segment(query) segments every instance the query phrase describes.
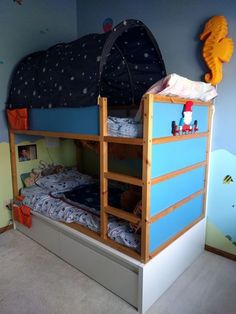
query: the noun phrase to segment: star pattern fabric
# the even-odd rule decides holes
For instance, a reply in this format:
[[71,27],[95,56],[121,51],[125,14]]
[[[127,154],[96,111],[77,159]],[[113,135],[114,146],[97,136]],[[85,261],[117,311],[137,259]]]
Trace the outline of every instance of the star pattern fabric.
[[139,104],[141,97],[151,85],[166,75],[164,63],[158,46],[154,38],[148,29],[142,22],[133,20],[128,20],[121,23],[109,32],[101,34],[91,34],[84,36],[73,42],[58,44],[44,51],[34,53],[24,58],[18,65],[13,75],[7,105],[8,109],[21,107],[36,108],[73,107],[89,106],[97,103],[97,97],[100,95],[108,98],[109,105],[120,105]]

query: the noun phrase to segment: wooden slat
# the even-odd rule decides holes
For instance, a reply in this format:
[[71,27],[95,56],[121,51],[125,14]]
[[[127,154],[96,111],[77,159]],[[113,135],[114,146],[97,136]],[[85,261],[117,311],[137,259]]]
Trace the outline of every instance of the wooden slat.
[[107,99],[105,98],[99,97],[98,102],[99,106],[100,118],[100,205],[101,231],[101,235],[102,239],[107,239],[108,216],[106,212],[105,213],[105,209],[108,205],[108,181],[104,174],[107,173],[108,169],[108,143],[104,141],[104,136],[107,136]]
[[186,203],[190,201],[200,195],[205,193],[205,189],[202,189],[198,191],[185,198],[178,202],[172,205],[154,216],[152,216],[149,220],[150,223],[154,223],[156,221],[169,214]]
[[108,238],[104,239],[97,233],[77,223],[70,223],[60,222],[71,228],[88,236],[98,241],[115,249],[122,253],[127,255],[135,259],[140,261],[141,259],[139,254],[133,250],[114,241]]
[[15,135],[10,129],[9,133],[9,137],[10,153],[11,170],[12,182],[13,195],[15,198],[18,194],[17,173],[16,157],[15,144]]
[[120,209],[109,206],[105,207],[106,214],[110,214],[114,216],[125,220],[135,224],[139,223],[141,219],[135,215],[133,214]]
[[155,250],[150,254],[150,258],[152,258],[156,256],[158,254],[168,246],[190,229],[204,218],[204,215],[201,215],[200,217],[195,220],[190,224],[183,229],[174,236],[167,241]]
[[149,259],[149,225],[147,222],[150,216],[150,201],[151,179],[151,171],[152,149],[152,138],[153,116],[153,95],[145,95],[144,98],[143,134],[144,140],[143,150],[142,171],[143,188],[142,189],[142,216],[141,239],[141,258],[143,262],[147,262]]
[[99,141],[100,139],[101,138],[97,135],[88,135],[71,133],[53,132],[44,131],[30,130],[12,130],[11,132],[15,133],[16,134],[22,134],[35,136],[52,137],[60,138],[77,139],[91,141]]
[[141,138],[133,138],[117,137],[109,136],[105,136],[104,139],[106,142],[113,143],[123,144],[136,145],[143,145],[143,139]]
[[142,180],[134,177],[117,173],[111,172],[105,172],[104,175],[105,178],[112,180],[117,181],[134,185],[138,186],[142,186],[143,184]]
[[211,142],[212,126],[213,108],[213,106],[212,106],[208,108],[208,134],[207,143],[206,160],[207,162],[205,174],[205,181],[204,183],[206,191],[204,198],[203,213],[204,217],[205,216],[206,208],[207,188],[208,183],[209,167],[209,159],[211,146]]
[[132,249],[112,240],[109,238],[107,238],[104,242],[104,244],[106,244],[123,253],[137,260],[141,261],[141,259],[140,254],[139,254],[135,251]]
[[153,138],[152,143],[155,144],[159,144],[173,142],[179,141],[192,139],[195,138],[207,137],[208,136],[208,132],[203,132],[199,133],[191,134],[186,135],[172,136],[156,138]]
[[207,106],[209,106],[213,104],[210,102],[206,102],[200,101],[193,99],[186,99],[179,97],[174,97],[159,95],[153,95],[155,103],[156,102],[164,102],[174,104],[184,104],[188,101],[193,101],[194,105]]
[[154,185],[164,181],[170,179],[174,177],[185,173],[198,168],[206,166],[207,162],[205,161],[195,164],[190,166],[180,169],[166,174],[152,179],[152,185]]

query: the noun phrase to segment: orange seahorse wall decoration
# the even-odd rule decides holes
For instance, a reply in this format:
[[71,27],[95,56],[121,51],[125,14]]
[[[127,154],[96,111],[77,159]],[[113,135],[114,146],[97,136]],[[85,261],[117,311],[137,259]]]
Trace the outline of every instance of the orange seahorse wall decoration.
[[203,48],[203,57],[207,65],[211,72],[205,74],[205,81],[214,85],[218,84],[222,79],[223,74],[222,69],[222,62],[229,62],[232,56],[234,48],[234,44],[232,38],[226,37],[228,33],[228,27],[226,18],[223,16],[213,16],[205,25],[204,30],[200,37],[201,40],[205,41]]

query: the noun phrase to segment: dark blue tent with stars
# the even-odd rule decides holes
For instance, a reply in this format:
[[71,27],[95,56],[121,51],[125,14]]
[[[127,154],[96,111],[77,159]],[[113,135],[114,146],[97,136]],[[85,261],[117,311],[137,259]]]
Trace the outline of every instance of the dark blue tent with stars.
[[69,107],[76,107],[87,106],[96,104],[99,95],[107,97],[109,106],[120,105],[139,104],[141,97],[151,85],[166,75],[165,66],[157,43],[151,32],[141,21],[133,20],[127,20],[117,25],[111,32],[100,34],[89,34],[69,43],[60,43],[44,51],[34,53],[24,58],[17,66],[12,77],[9,96],[7,102],[8,108],[17,108],[21,107],[36,108]]

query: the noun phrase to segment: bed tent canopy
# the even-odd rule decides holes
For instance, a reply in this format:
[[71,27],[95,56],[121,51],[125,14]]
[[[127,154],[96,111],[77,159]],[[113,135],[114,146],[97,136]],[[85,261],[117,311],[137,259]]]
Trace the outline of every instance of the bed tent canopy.
[[74,107],[93,105],[97,103],[97,97],[100,95],[108,98],[109,106],[116,105],[122,105],[139,104],[141,97],[152,84],[166,75],[165,66],[157,43],[151,32],[141,21],[133,20],[126,20],[117,25],[113,30],[107,33],[86,35],[73,42],[58,44],[44,51],[37,52],[29,55],[19,62],[13,74],[7,104],[9,108],[27,107],[31,108]]

